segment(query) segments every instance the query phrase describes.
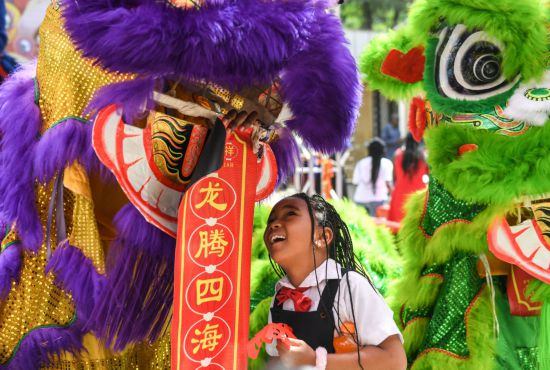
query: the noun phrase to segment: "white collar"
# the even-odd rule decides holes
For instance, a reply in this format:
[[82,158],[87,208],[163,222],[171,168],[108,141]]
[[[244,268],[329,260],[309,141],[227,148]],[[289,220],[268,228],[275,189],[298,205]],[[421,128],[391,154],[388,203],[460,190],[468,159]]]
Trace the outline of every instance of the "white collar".
[[[334,259],[329,258],[320,265],[313,271],[308,275],[300,285],[299,288],[317,286],[317,283],[320,283],[326,280],[335,279],[341,279],[341,266]],[[276,293],[280,288],[285,287],[293,289],[295,288],[289,281],[286,275],[276,283],[275,289]]]

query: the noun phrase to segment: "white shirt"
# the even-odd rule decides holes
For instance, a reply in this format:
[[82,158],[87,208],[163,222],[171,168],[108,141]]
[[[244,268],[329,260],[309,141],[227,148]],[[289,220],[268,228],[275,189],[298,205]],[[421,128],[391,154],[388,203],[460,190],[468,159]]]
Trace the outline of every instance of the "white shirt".
[[379,173],[375,185],[375,193],[373,190],[371,180],[372,157],[369,156],[359,161],[355,167],[352,181],[357,187],[354,196],[354,201],[358,203],[366,203],[378,201],[384,201],[388,200],[388,193],[387,182],[392,182],[393,178],[393,164],[388,158],[381,158]]
[[[348,278],[341,276],[341,266],[332,259],[328,259],[316,269],[312,271],[300,285],[300,287],[311,287],[303,293],[313,301],[309,311],[316,311],[318,307],[322,293],[328,279],[340,279],[339,287],[334,300],[333,311],[335,323],[354,322],[351,307],[352,301],[355,316],[356,330],[361,346],[370,345],[378,345],[390,336],[398,334],[403,343],[402,337],[393,319],[393,314],[381,295],[375,291],[365,277],[353,271],[348,272],[350,290],[348,290]],[[295,288],[285,276],[276,283],[275,294],[283,287]],[[275,339],[272,344],[266,344],[266,352],[272,356],[278,356]],[[294,302],[290,299],[283,303],[283,310],[294,311]],[[272,323],[271,311],[267,322]],[[272,308],[275,301],[275,296],[271,304]]]

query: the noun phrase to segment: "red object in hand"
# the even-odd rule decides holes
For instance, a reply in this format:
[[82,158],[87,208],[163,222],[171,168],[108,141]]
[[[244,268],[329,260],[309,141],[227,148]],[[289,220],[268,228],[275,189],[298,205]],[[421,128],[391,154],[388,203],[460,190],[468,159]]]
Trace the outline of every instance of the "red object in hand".
[[294,303],[294,308],[296,312],[308,312],[310,308],[312,303],[311,299],[303,294],[308,288],[298,288],[294,289],[283,287],[279,292],[276,297],[278,304],[281,304],[291,298]]
[[405,54],[397,49],[393,49],[389,52],[381,66],[381,72],[386,75],[405,83],[415,83],[422,80],[425,64],[424,47],[415,47]]
[[279,340],[280,342],[288,348],[290,348],[290,343],[288,340],[288,338],[296,339],[291,327],[285,324],[281,323],[270,323],[257,333],[249,342],[247,346],[247,351],[248,357],[254,359],[258,356],[261,346],[265,343],[271,343],[275,339]]
[[479,147],[475,144],[465,144],[461,146],[460,146],[458,150],[459,157],[460,156],[461,156],[465,153],[472,151],[476,151],[478,148]]
[[424,99],[420,97],[414,97],[411,102],[409,112],[409,119],[408,123],[409,129],[415,141],[419,142],[421,141],[427,124],[427,120],[426,103]]

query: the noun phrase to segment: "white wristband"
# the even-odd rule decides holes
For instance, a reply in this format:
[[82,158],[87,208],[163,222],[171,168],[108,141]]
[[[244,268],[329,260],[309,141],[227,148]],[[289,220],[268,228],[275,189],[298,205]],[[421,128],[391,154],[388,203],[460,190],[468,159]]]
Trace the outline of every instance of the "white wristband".
[[325,370],[327,365],[327,350],[323,347],[319,347],[315,350],[316,354],[316,370]]

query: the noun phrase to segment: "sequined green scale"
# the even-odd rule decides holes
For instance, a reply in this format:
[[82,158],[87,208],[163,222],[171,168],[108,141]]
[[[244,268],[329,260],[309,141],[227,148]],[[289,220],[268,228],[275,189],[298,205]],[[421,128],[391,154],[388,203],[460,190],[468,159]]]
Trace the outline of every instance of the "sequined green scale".
[[466,317],[470,305],[480,290],[484,280],[479,277],[477,270],[478,257],[474,255],[458,254],[444,265],[444,281],[440,291],[439,298],[435,306],[422,344],[418,353],[430,349],[438,349],[460,357],[468,356],[469,352],[466,340]]
[[437,229],[446,224],[458,222],[469,222],[486,207],[483,205],[473,204],[468,202],[456,199],[431,175],[427,195],[427,201],[424,214],[421,220],[420,226],[425,235],[432,237]]

